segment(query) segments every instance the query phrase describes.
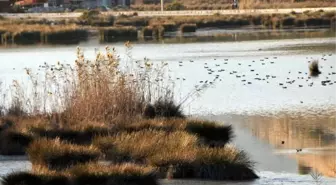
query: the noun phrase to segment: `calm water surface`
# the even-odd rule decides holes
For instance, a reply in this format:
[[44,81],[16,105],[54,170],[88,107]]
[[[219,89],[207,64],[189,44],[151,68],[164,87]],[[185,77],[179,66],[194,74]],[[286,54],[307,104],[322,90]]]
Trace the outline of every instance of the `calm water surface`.
[[[256,170],[261,178],[253,182],[241,182],[233,184],[317,184],[310,174],[315,171],[323,175],[322,184],[334,184],[336,175],[335,148],[336,76],[336,66],[335,37],[331,37],[325,33],[314,38],[309,36],[277,40],[262,38],[267,40],[250,40],[238,39],[234,42],[223,41],[211,42],[179,43],[138,43],[133,45],[132,58],[142,60],[145,56],[154,62],[169,62],[171,79],[174,79],[179,90],[178,99],[182,99],[197,85],[213,82],[207,90],[196,99],[188,101],[184,108],[187,113],[210,115],[205,118],[233,125],[235,132],[234,144],[238,147],[247,151],[256,163]],[[10,85],[13,79],[27,80],[23,68],[28,67],[36,70],[45,62],[55,65],[57,61],[73,64],[75,57],[75,46],[40,47],[12,47],[0,49],[0,78],[5,85]],[[25,170],[30,168],[30,163],[23,159],[10,160],[0,156],[0,176],[16,170]],[[317,78],[312,79],[308,78],[308,62],[317,58],[320,62],[322,74]],[[84,49],[86,57],[94,57],[95,50],[103,50],[106,45],[92,42],[79,44]],[[228,182],[188,181],[173,181],[163,180],[161,184],[231,184]],[[120,43],[111,44],[120,54],[120,58],[126,58],[124,45]],[[325,86],[320,82],[328,80]],[[296,149],[303,149],[299,153]]]

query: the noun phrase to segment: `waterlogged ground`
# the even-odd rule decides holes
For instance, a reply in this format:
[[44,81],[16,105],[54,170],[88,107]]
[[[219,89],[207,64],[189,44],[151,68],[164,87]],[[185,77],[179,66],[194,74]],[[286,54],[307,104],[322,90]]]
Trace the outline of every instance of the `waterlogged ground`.
[[[184,43],[138,43],[133,45],[132,58],[142,60],[145,56],[155,63],[164,61],[169,63],[171,77],[179,90],[178,99],[183,99],[196,85],[209,84],[209,88],[196,99],[188,101],[184,108],[187,113],[201,115],[209,115],[205,118],[233,125],[235,132],[234,144],[247,151],[256,163],[256,170],[261,178],[253,182],[230,183],[202,181],[179,181],[163,180],[161,184],[246,184],[250,185],[269,184],[334,184],[336,171],[335,128],[336,96],[336,66],[335,37],[330,37],[329,32],[313,37],[308,35],[304,36],[278,38],[274,40],[270,37],[260,38],[265,40],[255,40],[252,34],[252,40],[240,39],[240,34],[232,34],[238,37],[233,43],[228,41]],[[12,47],[0,49],[0,78],[5,85],[9,85],[15,79],[27,81],[23,68],[27,67],[38,70],[38,66],[45,62],[55,64],[59,61],[72,64],[75,59],[75,46],[40,47]],[[29,162],[24,159],[9,160],[0,156],[0,176],[15,170],[23,170],[31,168]],[[319,59],[322,73],[318,78],[308,78],[308,63],[314,59]],[[104,49],[105,45],[100,45],[94,42],[81,43],[87,57],[94,57],[95,51]],[[112,45],[120,53],[120,57],[126,58],[124,44],[118,43]],[[323,175],[322,179],[312,177],[312,173]]]

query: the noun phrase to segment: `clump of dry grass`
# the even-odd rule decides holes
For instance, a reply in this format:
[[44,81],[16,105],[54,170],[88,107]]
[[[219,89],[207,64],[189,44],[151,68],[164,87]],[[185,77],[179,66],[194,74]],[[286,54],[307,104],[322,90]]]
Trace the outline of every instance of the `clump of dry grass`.
[[133,162],[155,166],[159,168],[158,173],[158,177],[187,178],[199,178],[217,180],[243,180],[259,178],[253,171],[253,164],[244,151],[241,151],[231,146],[211,148],[198,145],[199,141],[197,137],[182,131],[167,132],[161,131],[154,131],[149,130],[129,133],[121,133],[115,136],[97,138],[93,143],[103,151],[108,159],[118,163],[127,162]]
[[[193,146],[197,144],[197,138],[184,132],[179,131],[168,133],[163,131],[159,131],[143,130],[143,131],[128,133],[120,133],[114,136],[97,138],[93,143],[105,153],[107,158],[113,161],[119,162],[120,159],[126,160],[127,159],[134,162],[142,162],[152,164],[166,163],[166,161],[173,162],[173,160],[168,160],[175,158],[176,162],[185,160],[187,161],[192,160],[192,157],[185,153],[192,150]],[[183,153],[180,151],[185,151]]]
[[319,69],[319,62],[316,60],[313,61],[309,64],[309,68],[310,76],[317,77],[320,73],[321,75],[321,71]]
[[[121,120],[125,123],[142,115],[145,105],[154,103],[162,98],[169,99],[168,107],[178,111],[173,115],[162,106],[157,113],[164,117],[177,115],[181,115],[182,104],[189,99],[205,90],[205,86],[194,89],[179,102],[171,104],[176,101],[173,92],[175,87],[173,82],[163,80],[169,77],[167,63],[162,63],[154,64],[150,61],[146,59],[143,61],[134,61],[130,53],[132,46],[128,41],[126,44],[126,55],[128,56],[121,61],[115,50],[107,47],[105,53],[97,52],[96,58],[92,60],[87,59],[82,51],[78,47],[75,66],[58,62],[56,65],[50,65],[46,63],[40,67],[41,71],[39,75],[30,69],[25,69],[29,79],[28,86],[31,86],[29,93],[25,91],[25,87],[17,82],[13,91],[20,102],[27,102],[23,104],[20,103],[18,107],[26,112],[28,116],[47,114],[55,115],[56,119],[52,118],[49,122],[51,121],[54,129],[58,127],[63,127],[67,124],[97,122],[109,123],[114,124],[116,120]],[[172,105],[178,105],[176,110]]]
[[[79,48],[77,51],[77,57],[75,69],[61,65],[62,69],[51,74],[57,78],[64,77],[67,84],[54,84],[60,86],[61,91],[57,91],[53,92],[53,96],[61,96],[63,110],[61,110],[63,118],[70,122],[93,121],[98,121],[111,120],[125,116],[129,118],[138,114],[141,113],[142,101],[142,92],[139,92],[139,84],[133,80],[136,80],[135,75],[129,66],[122,70],[120,67],[120,62],[114,50],[106,49],[106,54],[98,53],[95,60],[87,60]],[[134,74],[134,76],[129,75]]]
[[197,164],[195,170],[195,174],[196,172],[198,178],[204,179],[221,180],[251,180],[259,177],[254,173],[253,169],[254,163],[252,162],[244,151],[237,150],[236,148],[227,146],[223,148],[199,148],[197,156]]
[[141,166],[133,164],[111,165],[102,165],[93,163],[89,163],[91,164],[79,165],[72,168],[62,172],[58,172],[47,170],[40,171],[32,173],[24,172],[13,173],[6,176],[0,181],[4,185],[15,185],[19,184],[36,185],[42,185],[46,184],[51,185],[57,185],[61,184],[66,185],[78,184],[95,185],[107,185],[105,184],[118,185],[122,184],[125,185],[158,185],[157,181],[153,173],[155,169],[151,167],[145,166]]
[[57,138],[63,141],[66,141],[70,143],[77,144],[86,144],[84,145],[91,144],[91,143],[94,137],[99,136],[105,136],[109,134],[109,130],[105,128],[95,128],[93,127],[89,128],[84,129],[86,130],[68,129],[53,129],[33,128],[29,130],[36,136],[51,139],[55,139]]
[[79,165],[75,166],[69,169],[66,173],[68,173],[74,176],[88,175],[107,176],[137,176],[148,175],[152,174],[155,170],[155,168],[149,166],[145,166],[137,165],[132,163],[128,163],[113,165],[107,165],[92,163],[87,163],[89,164]]
[[62,142],[58,139],[54,140],[41,139],[31,143],[27,151],[29,158],[33,165],[33,171],[34,168],[45,167],[52,170],[62,170],[78,164],[86,163],[98,160],[101,154],[97,148],[93,146],[82,146],[71,144],[65,143],[67,142]]

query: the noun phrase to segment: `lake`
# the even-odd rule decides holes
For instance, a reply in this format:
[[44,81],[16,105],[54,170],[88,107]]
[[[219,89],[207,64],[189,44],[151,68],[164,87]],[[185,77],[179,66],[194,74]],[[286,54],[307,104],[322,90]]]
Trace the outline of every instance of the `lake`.
[[[255,168],[261,178],[253,182],[239,182],[234,184],[316,184],[320,181],[324,184],[334,184],[336,173],[335,115],[336,111],[336,59],[335,44],[336,38],[334,34],[330,34],[330,30],[321,29],[317,30],[286,30],[279,32],[256,30],[252,31],[232,30],[216,32],[218,38],[214,37],[212,32],[204,30],[188,38],[162,41],[138,42],[133,44],[131,55],[135,60],[142,60],[146,57],[154,63],[169,62],[170,75],[178,89],[177,100],[182,100],[198,85],[208,84],[208,88],[198,96],[190,99],[184,104],[184,111],[188,114],[222,122],[233,125],[235,136],[233,143],[238,147],[247,151],[256,164]],[[6,87],[15,79],[25,82],[28,78],[24,74],[25,67],[38,71],[38,66],[44,63],[55,64],[59,62],[73,64],[75,57],[76,46],[46,46],[40,45],[35,47],[27,46],[9,46],[0,48],[0,79]],[[128,57],[125,53],[126,49],[123,43],[99,43],[94,40],[78,44],[84,51],[86,57],[93,58],[97,50],[103,51],[106,45],[116,48],[122,60]],[[22,170],[31,168],[29,162],[23,158],[16,158],[12,159],[0,156],[0,176],[15,170]],[[319,60],[322,74],[315,78],[309,78],[308,64],[313,60]],[[189,181],[162,180],[162,184],[232,184],[229,182]]]

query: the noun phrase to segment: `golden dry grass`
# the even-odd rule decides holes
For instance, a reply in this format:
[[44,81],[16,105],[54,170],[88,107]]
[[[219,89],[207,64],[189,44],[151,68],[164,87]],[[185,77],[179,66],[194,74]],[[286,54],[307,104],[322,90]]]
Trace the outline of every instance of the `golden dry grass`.
[[53,170],[62,170],[77,164],[87,163],[93,161],[97,161],[101,154],[98,148],[91,146],[82,146],[78,145],[70,144],[63,142],[58,139],[52,140],[43,139],[39,139],[30,144],[27,151],[29,158],[33,165],[33,171],[35,165],[37,168],[41,167],[46,167]]
[[105,153],[107,158],[113,160],[117,160],[124,156],[128,156],[132,159],[136,161],[143,161],[149,164],[157,164],[162,163],[166,164],[166,161],[171,162],[174,160],[177,162],[182,161],[190,161],[196,157],[191,155],[191,153],[194,152],[195,145],[197,144],[197,137],[189,134],[185,132],[180,131],[169,133],[162,131],[157,131],[145,130],[137,132],[129,133],[120,133],[114,136],[108,137],[101,137],[96,139],[93,143]]
[[[300,2],[296,2],[292,0],[282,0],[260,1],[246,0],[242,0],[238,2],[241,9],[256,9],[279,8],[301,8],[322,7],[335,6],[335,2],[331,0],[308,0]],[[228,0],[185,0],[176,0],[184,5],[184,9],[189,10],[210,10],[231,9],[232,7],[232,1]],[[156,10],[160,10],[160,4],[152,4],[135,4],[130,7],[136,10],[147,10],[151,11]],[[169,0],[165,6],[167,10],[169,4]]]
[[98,175],[105,175],[112,176],[112,175],[119,176],[117,175],[123,176],[121,175],[128,176],[136,176],[147,175],[151,173],[156,169],[154,168],[149,166],[145,166],[137,165],[132,163],[128,163],[112,165],[105,165],[93,163],[89,163],[89,164],[80,165],[73,167],[66,172],[74,176],[84,175],[87,174],[100,176]]
[[16,34],[24,31],[26,32],[30,32],[37,31],[43,33],[53,33],[63,31],[70,31],[75,30],[80,28],[78,26],[74,24],[58,26],[54,26],[37,24],[32,24],[34,25],[28,24],[16,24],[8,23],[4,23],[0,25],[0,30],[2,30]]
[[155,169],[151,167],[145,166],[141,166],[134,164],[108,165],[104,165],[91,163],[90,164],[80,165],[74,167],[68,170],[60,172],[53,171],[46,169],[41,169],[32,173],[26,172],[19,172],[10,174],[2,178],[0,182],[4,185],[23,184],[32,184],[37,185],[50,184],[58,184],[69,185],[73,184],[102,185],[108,184],[141,185],[156,185],[158,184],[155,177],[152,173],[153,173]]

